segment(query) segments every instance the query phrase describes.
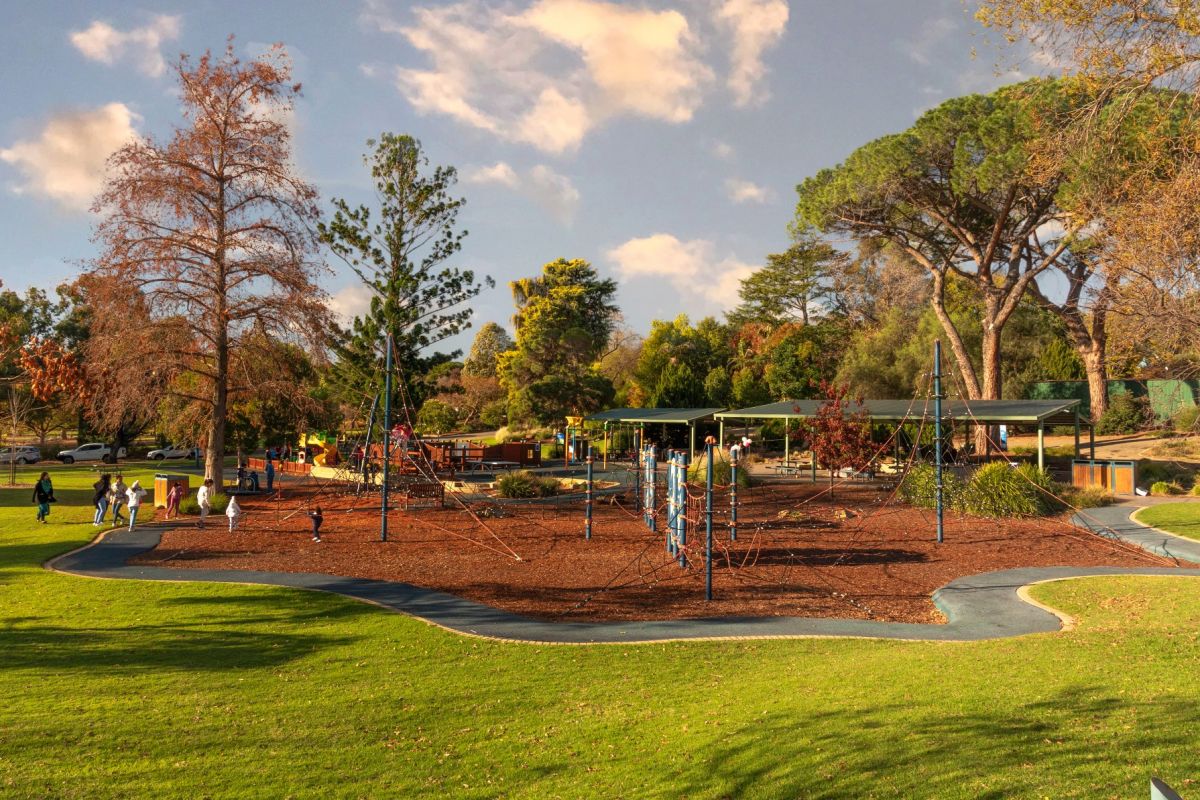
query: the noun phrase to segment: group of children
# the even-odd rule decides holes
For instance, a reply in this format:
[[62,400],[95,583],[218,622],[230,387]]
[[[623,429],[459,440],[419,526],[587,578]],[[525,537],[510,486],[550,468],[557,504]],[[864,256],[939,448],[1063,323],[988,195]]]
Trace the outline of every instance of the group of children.
[[123,523],[126,519],[120,513],[123,505],[128,511],[128,528],[131,532],[135,528],[138,514],[143,500],[148,494],[137,479],[127,488],[120,473],[114,477],[106,473],[101,474],[97,482],[93,484],[92,504],[95,510],[93,521],[95,527],[103,524],[108,508],[112,508],[112,522],[114,526]]

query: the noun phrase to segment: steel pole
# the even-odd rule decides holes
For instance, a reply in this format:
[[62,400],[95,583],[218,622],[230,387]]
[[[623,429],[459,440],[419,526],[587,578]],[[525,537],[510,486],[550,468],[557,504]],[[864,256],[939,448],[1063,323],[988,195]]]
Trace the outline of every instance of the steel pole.
[[392,374],[392,336],[389,332],[385,338],[385,365],[383,459],[382,484],[381,491],[382,506],[381,519],[381,541],[387,541],[388,531],[389,486],[390,472],[391,424]]
[[736,451],[730,453],[730,537],[731,541],[737,541],[737,498],[738,480],[737,469],[738,465]]
[[936,539],[938,543],[942,543],[944,539],[943,476],[942,447],[942,404],[941,369],[941,349],[940,340],[935,340],[934,347],[934,371],[933,375],[934,385],[935,440],[936,508]]
[[706,504],[706,602],[711,601],[713,597],[712,586],[712,561],[713,539],[713,493],[714,447],[711,440],[706,444],[707,454]]
[[593,459],[591,446],[589,445],[587,450],[586,469],[587,482],[586,485],[586,514],[585,539],[590,540],[592,536],[593,496]]

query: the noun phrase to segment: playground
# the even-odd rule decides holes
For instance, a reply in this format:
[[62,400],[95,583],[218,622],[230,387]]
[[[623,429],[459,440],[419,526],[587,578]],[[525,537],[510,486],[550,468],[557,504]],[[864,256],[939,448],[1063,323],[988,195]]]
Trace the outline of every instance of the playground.
[[[944,544],[934,542],[932,513],[893,502],[878,486],[848,483],[831,492],[822,484],[790,483],[765,485],[740,492],[737,540],[730,540],[727,490],[716,494],[713,601],[705,602],[703,517],[697,518],[686,569],[666,548],[664,534],[649,532],[625,493],[595,504],[591,539],[586,539],[584,497],[546,504],[491,504],[391,512],[386,542],[381,542],[378,497],[329,492],[312,482],[288,487],[279,501],[260,496],[242,500],[245,518],[233,534],[220,525],[199,531],[190,525],[166,530],[157,549],[136,558],[135,563],[167,567],[307,572],[397,581],[447,592],[525,616],[548,620],[656,620],[724,616],[832,617],[910,622],[941,622],[931,597],[935,589],[961,576],[1017,567],[1050,566],[1175,566],[1159,556],[1080,530],[1060,517],[997,521],[957,514],[947,515]],[[320,503],[325,517],[321,543],[311,542],[304,510]]]

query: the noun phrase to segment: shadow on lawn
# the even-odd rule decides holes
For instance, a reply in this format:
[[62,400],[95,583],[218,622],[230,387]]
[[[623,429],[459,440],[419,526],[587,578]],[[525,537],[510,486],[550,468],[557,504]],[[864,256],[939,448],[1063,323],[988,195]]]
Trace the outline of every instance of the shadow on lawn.
[[[195,620],[130,625],[69,627],[51,624],[29,624],[38,618],[0,618],[0,669],[30,669],[132,671],[161,668],[193,671],[267,668],[279,666],[319,650],[346,645],[358,640],[357,636],[253,630],[254,625],[290,625],[341,620],[371,612],[347,602],[322,603],[320,608],[297,613],[295,600],[248,593],[231,597],[191,597],[162,599],[158,604],[195,607]],[[230,610],[219,615],[203,613],[206,606]],[[244,609],[247,613],[234,613],[234,607]]]
[[[1172,697],[1137,705],[1137,717],[1153,730],[1153,736],[1128,732],[1131,702],[1108,694],[1104,687],[1085,687],[1065,690],[1038,702],[1009,707],[998,697],[995,710],[933,717],[918,706],[879,706],[865,711],[826,711],[801,720],[769,714],[722,737],[709,756],[692,767],[694,774],[681,776],[682,796],[701,795],[720,785],[726,798],[742,797],[772,786],[772,796],[816,798],[867,797],[967,797],[989,800],[1018,796],[1100,797],[1141,795],[1152,774],[1174,774],[1191,769],[1190,754],[1194,747],[1194,723],[1200,704]],[[1120,776],[1131,770],[1143,772],[1127,785]],[[1118,744],[1123,745],[1119,757],[1105,750]],[[1164,761],[1164,751],[1178,757]]]

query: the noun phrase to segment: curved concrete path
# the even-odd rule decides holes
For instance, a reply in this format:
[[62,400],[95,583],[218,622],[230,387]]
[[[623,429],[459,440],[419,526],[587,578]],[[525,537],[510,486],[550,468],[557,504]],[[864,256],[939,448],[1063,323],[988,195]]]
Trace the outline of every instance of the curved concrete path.
[[764,618],[730,617],[667,621],[557,623],[534,620],[445,593],[396,582],[359,579],[320,574],[232,570],[186,569],[128,565],[127,560],[158,545],[162,529],[145,527],[132,532],[115,530],[89,545],[48,561],[47,567],[63,572],[88,577],[173,581],[200,581],[271,585],[331,592],[379,605],[462,634],[512,641],[553,644],[627,643],[736,638],[847,637],[940,641],[973,641],[1060,630],[1062,620],[1053,612],[1024,600],[1018,592],[1029,584],[1078,577],[1112,575],[1176,575],[1200,577],[1200,570],[1159,568],[1056,567],[1004,570],[957,579],[933,593],[933,601],[949,620],[946,625],[821,618],[772,617]]
[[1122,540],[1136,545],[1152,553],[1181,561],[1200,563],[1200,541],[1185,538],[1139,523],[1131,517],[1146,505],[1124,504],[1091,509],[1075,514],[1071,521],[1077,526],[1107,537]]

